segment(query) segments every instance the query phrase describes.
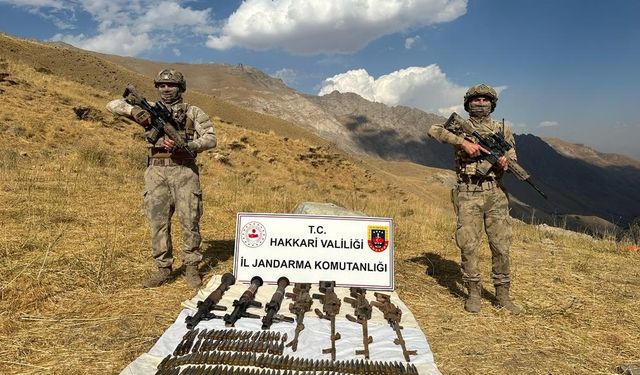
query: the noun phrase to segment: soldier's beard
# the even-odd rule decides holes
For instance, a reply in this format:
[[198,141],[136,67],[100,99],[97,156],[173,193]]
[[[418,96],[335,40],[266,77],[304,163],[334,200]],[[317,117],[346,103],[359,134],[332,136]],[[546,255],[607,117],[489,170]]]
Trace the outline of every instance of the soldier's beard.
[[469,104],[469,113],[471,117],[482,118],[482,117],[486,117],[490,115],[492,106],[491,103],[482,105],[476,104]]

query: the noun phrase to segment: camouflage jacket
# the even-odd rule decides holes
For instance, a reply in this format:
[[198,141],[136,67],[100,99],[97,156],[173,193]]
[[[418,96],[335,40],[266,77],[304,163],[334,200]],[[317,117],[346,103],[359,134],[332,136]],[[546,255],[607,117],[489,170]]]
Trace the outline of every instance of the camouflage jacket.
[[[447,143],[455,146],[455,171],[459,178],[464,175],[473,176],[479,168],[481,163],[488,163],[482,156],[476,157],[470,157],[461,146],[464,138],[477,143],[476,137],[444,128],[444,124],[433,124],[428,132],[429,136],[437,140],[442,143]],[[469,121],[474,125],[474,127],[482,136],[500,132],[504,134],[504,139],[513,146],[507,153],[507,157],[515,161],[517,160],[515,148],[515,139],[509,127],[499,122],[494,120],[489,117],[479,120],[470,117]],[[496,178],[500,178],[504,172],[496,171],[494,167],[487,176]]]
[[[180,125],[179,134],[185,137],[188,147],[193,151],[197,153],[216,147],[217,140],[213,123],[207,114],[197,106],[188,104],[181,101],[170,106],[172,114],[178,125]],[[106,107],[113,114],[125,116],[131,119],[131,109],[134,107],[123,99],[117,99],[108,103]],[[160,149],[165,137],[161,137],[155,144],[147,142],[147,146],[151,149]],[[149,103],[153,106],[155,103]]]

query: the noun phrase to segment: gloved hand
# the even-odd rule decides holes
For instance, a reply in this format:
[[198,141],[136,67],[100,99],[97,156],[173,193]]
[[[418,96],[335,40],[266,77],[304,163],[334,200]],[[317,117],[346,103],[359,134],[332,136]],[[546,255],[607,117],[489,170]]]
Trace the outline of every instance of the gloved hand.
[[147,126],[151,124],[151,118],[149,113],[145,110],[138,106],[134,106],[131,110],[131,115],[134,120],[139,124],[146,127]]

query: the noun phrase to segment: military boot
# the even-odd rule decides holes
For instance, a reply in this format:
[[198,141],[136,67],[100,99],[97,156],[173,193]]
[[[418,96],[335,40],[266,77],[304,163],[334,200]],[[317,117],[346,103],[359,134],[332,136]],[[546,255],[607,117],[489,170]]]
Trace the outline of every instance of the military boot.
[[186,268],[185,275],[185,279],[186,283],[189,288],[199,288],[202,284],[202,280],[199,274],[197,265],[187,265]]
[[150,276],[147,280],[145,280],[143,284],[144,288],[153,288],[158,287],[168,280],[170,276],[171,272],[171,267],[159,267],[157,271]]
[[507,284],[499,285],[495,286],[496,290],[496,298],[499,306],[504,308],[514,314],[519,314],[523,312],[523,309],[515,304],[514,304],[509,295],[509,291],[510,285],[508,282]]
[[481,306],[481,286],[480,282],[467,282],[466,284],[468,292],[468,296],[465,301],[464,308],[467,312],[472,313],[479,313]]

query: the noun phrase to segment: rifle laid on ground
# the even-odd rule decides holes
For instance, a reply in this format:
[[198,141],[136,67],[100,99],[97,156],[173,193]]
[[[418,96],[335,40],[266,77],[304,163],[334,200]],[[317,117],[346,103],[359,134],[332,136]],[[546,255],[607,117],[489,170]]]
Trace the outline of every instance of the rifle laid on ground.
[[340,333],[336,332],[335,321],[336,316],[339,314],[341,303],[334,290],[335,285],[335,281],[319,281],[319,290],[321,294],[313,294],[313,298],[318,299],[323,305],[323,312],[316,308],[314,311],[319,318],[329,320],[331,329],[331,347],[322,350],[323,354],[331,353],[331,359],[335,361],[336,355],[336,341],[341,338]]
[[407,350],[405,341],[400,330],[404,328],[400,324],[402,314],[402,310],[390,302],[390,296],[382,293],[375,292],[376,301],[372,301],[371,304],[379,309],[383,314],[384,318],[394,330],[397,337],[394,341],[395,344],[401,346],[404,357],[407,362],[410,362],[410,355],[417,355],[417,350]]
[[[479,168],[477,173],[481,175],[486,175],[497,162],[499,158],[505,155],[513,146],[506,140],[501,132],[492,134],[485,136],[481,135],[474,127],[470,121],[464,119],[454,111],[442,127],[457,134],[471,135],[479,141],[477,143],[490,152],[483,157],[489,162],[489,168]],[[541,191],[533,182],[529,173],[513,159],[507,157],[508,165],[508,170],[518,179],[526,182],[538,192],[542,196],[547,199],[546,194]]]
[[236,321],[243,317],[258,319],[260,315],[253,314],[246,311],[250,307],[256,307],[261,308],[263,304],[254,300],[257,289],[263,285],[263,280],[259,276],[255,276],[251,279],[251,283],[248,289],[242,294],[240,298],[234,301],[232,305],[235,307],[233,313],[224,315],[225,326],[229,327],[233,327]]
[[277,284],[277,288],[272,297],[269,303],[265,304],[265,310],[267,313],[262,320],[262,329],[269,329],[273,322],[286,322],[293,323],[295,319],[276,313],[279,311],[282,301],[284,297],[286,287],[290,284],[289,279],[283,276],[278,279]]
[[137,106],[149,113],[151,121],[145,128],[149,142],[155,144],[159,138],[165,135],[173,141],[178,149],[186,151],[192,158],[196,157],[195,153],[190,149],[185,141],[179,134],[177,130],[178,127],[170,111],[162,101],[158,101],[152,106],[144,97],[139,94],[137,90],[132,84],[126,86],[123,96],[127,102],[132,105]]
[[348,314],[345,316],[348,320],[362,325],[364,349],[355,351],[355,355],[364,355],[365,359],[369,359],[369,344],[373,342],[373,338],[368,333],[368,320],[371,319],[372,313],[372,306],[366,298],[366,290],[362,288],[352,287],[350,289],[350,297],[345,297],[343,300],[351,305],[355,310],[356,317]]
[[213,310],[222,311],[228,309],[224,306],[219,306],[218,303],[221,299],[224,292],[228,290],[230,286],[235,283],[235,277],[230,273],[225,273],[221,279],[221,283],[206,299],[197,302],[197,312],[192,316],[188,316],[185,318],[185,322],[188,329],[193,329],[201,320],[209,320],[215,318],[222,318],[221,316],[217,316],[212,312]]
[[303,322],[305,313],[310,311],[313,301],[309,293],[311,287],[311,283],[295,283],[294,288],[292,293],[286,293],[286,296],[292,299],[295,303],[290,303],[288,310],[296,316],[296,325],[294,337],[286,346],[291,347],[294,352],[296,351],[300,332],[305,328]]

